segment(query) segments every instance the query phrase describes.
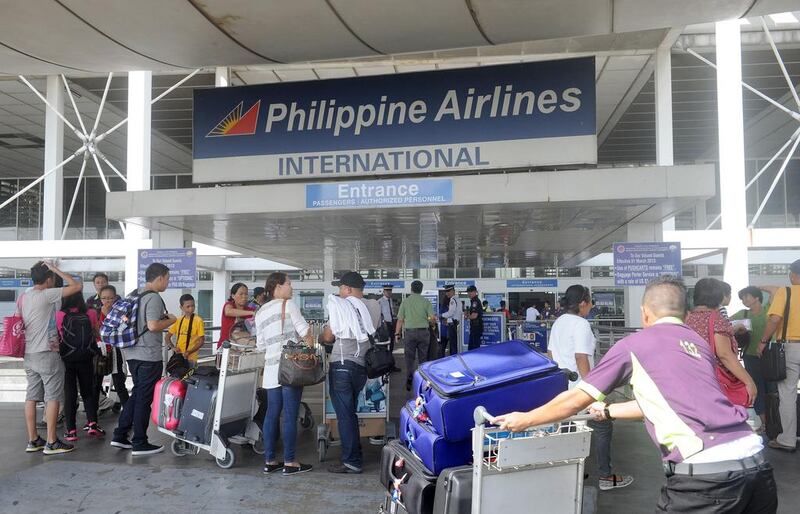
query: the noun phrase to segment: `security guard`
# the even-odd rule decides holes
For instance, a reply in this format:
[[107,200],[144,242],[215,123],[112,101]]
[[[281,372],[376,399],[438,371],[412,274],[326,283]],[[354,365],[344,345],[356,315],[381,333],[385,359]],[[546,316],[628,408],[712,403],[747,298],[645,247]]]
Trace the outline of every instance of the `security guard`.
[[472,285],[467,288],[467,292],[470,298],[470,304],[467,316],[470,321],[470,336],[468,346],[468,350],[472,350],[480,347],[483,330],[483,306],[478,296],[478,292],[476,286]]
[[450,351],[450,355],[458,354],[458,333],[457,328],[462,314],[459,308],[459,303],[456,297],[455,286],[452,284],[446,284],[444,288],[445,293],[449,301],[448,306],[448,310],[441,315],[445,321],[447,328],[446,334],[443,334],[442,343],[439,350],[439,358],[444,357],[449,341]]

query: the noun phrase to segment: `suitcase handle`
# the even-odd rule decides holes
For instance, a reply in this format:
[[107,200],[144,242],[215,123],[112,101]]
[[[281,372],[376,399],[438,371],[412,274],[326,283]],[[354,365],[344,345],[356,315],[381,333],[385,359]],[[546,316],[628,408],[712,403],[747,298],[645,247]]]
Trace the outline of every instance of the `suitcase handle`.
[[[483,406],[479,406],[475,408],[473,415],[473,419],[476,425],[483,425],[484,423],[495,424],[494,421],[495,417],[489,414]],[[576,414],[578,415],[571,416],[560,421],[561,422],[590,421],[594,420],[594,416],[587,414]]]

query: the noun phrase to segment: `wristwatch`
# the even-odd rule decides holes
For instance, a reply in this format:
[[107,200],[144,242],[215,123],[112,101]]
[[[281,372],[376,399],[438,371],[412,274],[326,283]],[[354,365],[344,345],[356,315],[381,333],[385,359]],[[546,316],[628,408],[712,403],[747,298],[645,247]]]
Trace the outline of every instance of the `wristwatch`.
[[609,405],[606,405],[604,409],[604,415],[606,419],[610,421],[614,419],[611,415],[609,409]]

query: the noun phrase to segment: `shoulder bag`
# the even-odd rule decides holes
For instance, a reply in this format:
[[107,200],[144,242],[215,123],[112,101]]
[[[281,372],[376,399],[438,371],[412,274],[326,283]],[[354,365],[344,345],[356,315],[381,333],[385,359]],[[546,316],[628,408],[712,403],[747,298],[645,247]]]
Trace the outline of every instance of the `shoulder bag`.
[[782,339],[773,342],[769,342],[762,352],[761,360],[762,374],[765,381],[776,382],[786,379],[786,359],[784,343],[787,338],[788,321],[790,313],[791,293],[791,288],[786,286],[786,300],[784,309]]
[[3,319],[3,332],[0,338],[0,355],[9,357],[24,358],[26,343],[24,322],[22,316],[22,299],[25,294],[21,294],[16,303],[17,308],[14,314]]
[[[364,357],[367,376],[369,379],[381,377],[391,372],[395,367],[394,357],[390,349],[390,342],[388,336],[385,342],[376,342],[374,337],[366,331],[360,311],[354,306],[350,304],[353,309],[355,310],[361,331],[367,335],[370,344],[370,348],[366,352]],[[385,323],[380,324],[385,328]]]
[[[194,314],[192,314],[189,319],[185,352],[181,353],[175,351],[168,361],[165,369],[166,373],[174,378],[183,378],[191,371],[192,367],[186,355],[190,346]],[[177,330],[178,346],[181,333],[182,321]]]
[[[709,319],[708,330],[709,342],[716,358],[715,365],[715,373],[719,383],[723,392],[732,404],[749,407],[749,402],[748,395],[745,384],[728,370],[719,359],[717,356],[715,334],[715,322],[720,316],[719,311],[712,311]],[[726,335],[732,350],[736,355],[738,349],[730,337]]]
[[[302,343],[296,342],[290,339],[283,347],[279,364],[278,381],[281,386],[302,387],[314,385],[324,381],[326,374],[324,367],[324,362],[316,350]],[[284,299],[281,310],[281,335],[284,332],[286,301]]]

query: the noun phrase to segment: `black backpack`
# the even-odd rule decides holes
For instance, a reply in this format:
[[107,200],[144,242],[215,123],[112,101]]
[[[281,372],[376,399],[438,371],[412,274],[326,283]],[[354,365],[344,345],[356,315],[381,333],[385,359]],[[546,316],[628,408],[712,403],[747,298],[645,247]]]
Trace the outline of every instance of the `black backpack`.
[[100,352],[96,342],[91,320],[86,313],[70,312],[66,312],[62,322],[62,330],[59,337],[59,352],[64,362],[79,362],[91,359],[96,354]]

